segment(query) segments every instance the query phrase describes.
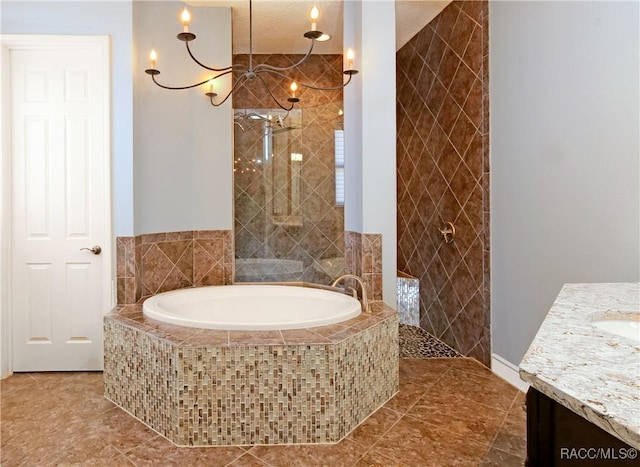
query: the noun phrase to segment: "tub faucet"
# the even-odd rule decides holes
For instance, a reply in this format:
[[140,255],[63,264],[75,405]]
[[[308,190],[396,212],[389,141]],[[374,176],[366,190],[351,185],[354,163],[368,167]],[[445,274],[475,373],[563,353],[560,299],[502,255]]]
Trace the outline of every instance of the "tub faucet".
[[[363,281],[359,276],[352,274],[344,274],[335,279],[330,286],[335,287],[341,281],[348,279],[352,279],[356,281],[360,286],[362,293],[362,300],[361,302],[363,311],[367,312],[371,312],[370,305],[367,296],[367,290],[366,286]],[[346,290],[346,283],[345,288]]]

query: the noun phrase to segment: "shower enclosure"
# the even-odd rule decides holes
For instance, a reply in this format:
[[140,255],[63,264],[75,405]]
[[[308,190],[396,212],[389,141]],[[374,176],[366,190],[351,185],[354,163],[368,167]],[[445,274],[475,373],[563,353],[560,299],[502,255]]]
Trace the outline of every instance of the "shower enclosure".
[[234,181],[236,282],[283,281],[305,281],[319,283],[327,283],[344,272],[343,185],[342,128],[341,101],[287,112],[279,109],[236,109],[234,117]]

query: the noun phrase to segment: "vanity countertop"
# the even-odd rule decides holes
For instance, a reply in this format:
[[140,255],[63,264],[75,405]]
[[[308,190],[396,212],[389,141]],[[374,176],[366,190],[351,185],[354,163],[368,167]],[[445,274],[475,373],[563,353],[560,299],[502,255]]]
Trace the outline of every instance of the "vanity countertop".
[[534,388],[635,448],[640,449],[640,342],[603,331],[592,325],[592,321],[605,318],[611,319],[623,315],[637,315],[640,310],[640,283],[568,284],[564,285],[520,364],[520,377]]

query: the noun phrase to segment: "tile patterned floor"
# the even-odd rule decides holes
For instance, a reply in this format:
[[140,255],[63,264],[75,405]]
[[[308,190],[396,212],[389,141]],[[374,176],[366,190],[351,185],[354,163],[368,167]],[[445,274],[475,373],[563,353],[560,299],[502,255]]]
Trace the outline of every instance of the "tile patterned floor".
[[2,466],[90,465],[119,466],[296,466],[331,466],[378,467],[399,466],[423,467],[434,466],[522,466],[525,453],[525,430],[524,395],[500,379],[474,360],[464,358],[400,359],[400,392],[342,441],[334,445],[226,447],[216,448],[178,448],[103,398],[102,373],[46,373],[16,374],[0,382],[0,427],[1,445],[0,462]]

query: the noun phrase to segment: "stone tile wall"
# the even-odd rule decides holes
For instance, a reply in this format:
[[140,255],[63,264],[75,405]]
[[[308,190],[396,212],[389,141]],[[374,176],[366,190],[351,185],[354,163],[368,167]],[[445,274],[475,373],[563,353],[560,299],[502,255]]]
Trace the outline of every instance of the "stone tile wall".
[[117,285],[117,303],[120,304],[136,303],[136,276],[135,253],[135,236],[128,236],[126,237],[116,237],[116,267],[117,271],[116,275]]
[[346,272],[360,276],[363,280],[368,288],[370,300],[382,300],[382,238],[381,234],[363,234],[358,232],[348,231],[345,234],[345,266]]
[[[335,267],[323,268],[324,260],[344,259],[344,208],[336,203],[335,182],[335,159],[334,130],[342,128],[342,117],[338,115],[342,107],[342,90],[315,91],[300,87],[298,95],[300,101],[295,108],[302,109],[301,130],[278,134],[278,138],[295,137],[295,144],[301,146],[301,203],[295,222],[278,220],[272,211],[273,197],[282,195],[278,190],[286,190],[285,186],[266,187],[265,183],[270,183],[270,166],[263,161],[263,138],[261,128],[241,130],[237,127],[234,133],[234,204],[236,257],[242,259],[273,259],[299,262],[301,270],[289,271],[285,279],[328,284],[338,273]],[[342,55],[314,55],[292,72],[295,80],[321,86],[336,86],[342,82]],[[241,87],[233,95],[233,108],[244,111],[248,109],[274,109],[276,105],[264,87],[256,80],[254,84]],[[301,55],[254,55],[254,62],[286,66],[301,60]],[[286,103],[290,82],[264,74],[263,76],[277,97]],[[239,280],[258,281],[277,281],[283,278],[274,261],[274,274],[254,275],[248,280],[239,275]],[[247,55],[235,55],[234,63],[247,62]],[[289,157],[288,153],[276,156]]]
[[[430,23],[397,52],[397,133],[398,269],[420,279],[421,326],[463,354],[477,359],[486,365],[490,362],[490,326],[489,196],[488,1],[455,1],[450,4]],[[439,230],[447,222],[453,222],[456,228],[455,243],[445,244]]]
[[117,304],[128,304],[135,303],[155,294],[180,288],[213,285],[233,284],[233,236],[231,231],[183,231],[140,235],[133,237],[117,237]]

